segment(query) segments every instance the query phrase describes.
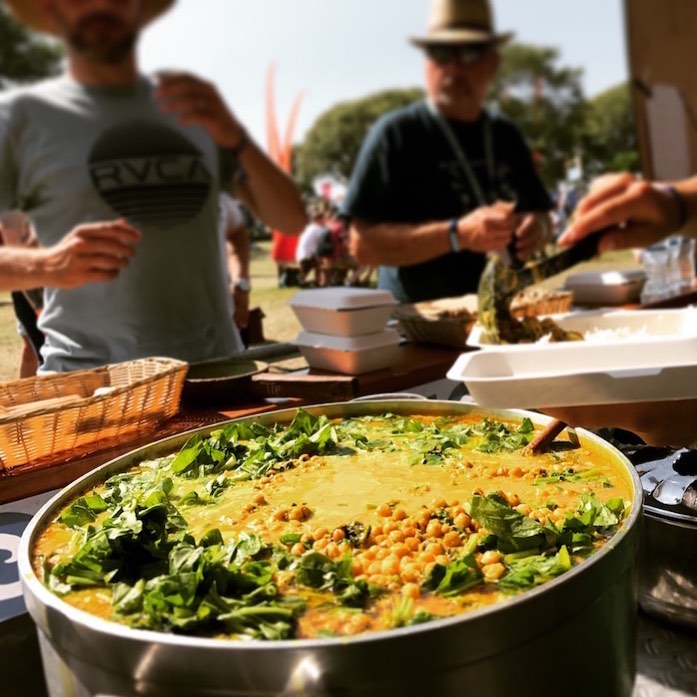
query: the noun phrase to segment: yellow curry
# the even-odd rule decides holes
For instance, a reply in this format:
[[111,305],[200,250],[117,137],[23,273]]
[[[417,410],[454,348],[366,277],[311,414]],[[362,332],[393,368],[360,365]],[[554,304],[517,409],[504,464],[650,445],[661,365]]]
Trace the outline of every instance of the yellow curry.
[[509,423],[475,413],[453,416],[366,416],[332,420],[300,410],[290,425],[229,424],[205,437],[195,436],[176,454],[142,463],[77,498],[39,537],[34,551],[35,569],[48,587],[70,604],[101,617],[139,628],[239,639],[275,639],[344,636],[430,621],[498,603],[558,576],[596,552],[622,526],[632,497],[628,475],[598,450],[561,440],[548,452],[531,456],[525,447],[535,434],[529,419]]

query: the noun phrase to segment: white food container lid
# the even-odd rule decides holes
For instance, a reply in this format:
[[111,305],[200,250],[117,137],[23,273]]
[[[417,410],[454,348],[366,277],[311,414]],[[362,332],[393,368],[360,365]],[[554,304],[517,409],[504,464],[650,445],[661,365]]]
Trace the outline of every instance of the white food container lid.
[[647,274],[642,270],[639,269],[635,270],[617,270],[598,272],[585,272],[573,274],[567,277],[565,281],[565,287],[570,290],[582,286],[600,286],[605,287],[638,283],[645,280]]
[[364,288],[330,287],[324,288],[302,290],[297,292],[290,301],[290,306],[309,307],[337,310],[350,310],[385,305],[396,305],[396,300],[390,291]]
[[299,346],[318,348],[323,348],[342,351],[360,351],[376,349],[399,344],[401,340],[399,333],[391,328],[379,332],[357,336],[341,336],[322,334],[310,332],[300,332],[294,343]]

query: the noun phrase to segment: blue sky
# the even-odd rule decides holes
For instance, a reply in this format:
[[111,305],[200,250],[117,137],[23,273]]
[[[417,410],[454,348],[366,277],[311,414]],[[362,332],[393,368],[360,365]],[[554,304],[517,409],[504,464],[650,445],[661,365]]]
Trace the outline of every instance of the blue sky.
[[[143,68],[148,71],[160,68],[185,68],[215,82],[235,112],[261,144],[265,144],[265,80],[270,65],[276,64],[275,89],[279,125],[283,130],[294,99],[303,94],[295,140],[299,141],[317,117],[338,102],[359,98],[386,88],[422,86],[422,62],[420,53],[408,43],[407,37],[424,32],[429,0],[179,0],[172,10],[147,29],[141,38],[140,55]],[[497,26],[501,31],[513,29],[519,42],[558,47],[561,64],[584,69],[583,87],[589,97],[628,78],[622,0],[493,0]]]

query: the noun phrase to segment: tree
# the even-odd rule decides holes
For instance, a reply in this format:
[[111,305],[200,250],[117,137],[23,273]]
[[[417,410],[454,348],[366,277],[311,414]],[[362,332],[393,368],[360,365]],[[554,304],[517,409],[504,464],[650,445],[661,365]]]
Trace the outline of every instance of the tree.
[[295,155],[295,171],[302,185],[309,188],[314,177],[324,175],[332,175],[347,181],[352,171],[361,145],[369,129],[379,116],[391,110],[423,98],[425,92],[418,88],[386,90],[357,100],[337,104],[319,117],[307,133],[303,143],[297,149]]
[[26,82],[35,80],[55,74],[59,72],[62,56],[62,49],[58,44],[42,38],[28,30],[11,16],[2,4],[0,6],[0,75],[10,82]]
[[601,93],[589,101],[587,111],[583,139],[583,147],[586,171],[591,177],[605,171],[621,171],[625,170],[636,171],[641,167],[635,123],[632,109],[630,88],[628,83],[622,83]]
[[582,69],[557,66],[559,54],[556,48],[531,46],[522,44],[512,44],[503,48],[501,65],[489,92],[490,102],[502,113],[510,118],[522,131],[533,152],[542,178],[549,187],[554,187],[559,180],[565,178],[566,162],[576,154],[585,122],[586,105],[580,81]]

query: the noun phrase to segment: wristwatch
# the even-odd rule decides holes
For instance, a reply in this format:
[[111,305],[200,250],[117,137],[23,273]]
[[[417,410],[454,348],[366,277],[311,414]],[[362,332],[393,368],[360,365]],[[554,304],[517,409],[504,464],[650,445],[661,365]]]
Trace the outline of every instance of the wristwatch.
[[233,288],[239,290],[243,292],[251,292],[251,283],[249,278],[240,277],[242,278],[235,279],[233,283]]
[[461,247],[459,242],[458,233],[458,218],[453,218],[449,220],[448,229],[448,235],[451,248],[452,252],[457,252],[461,251]]

